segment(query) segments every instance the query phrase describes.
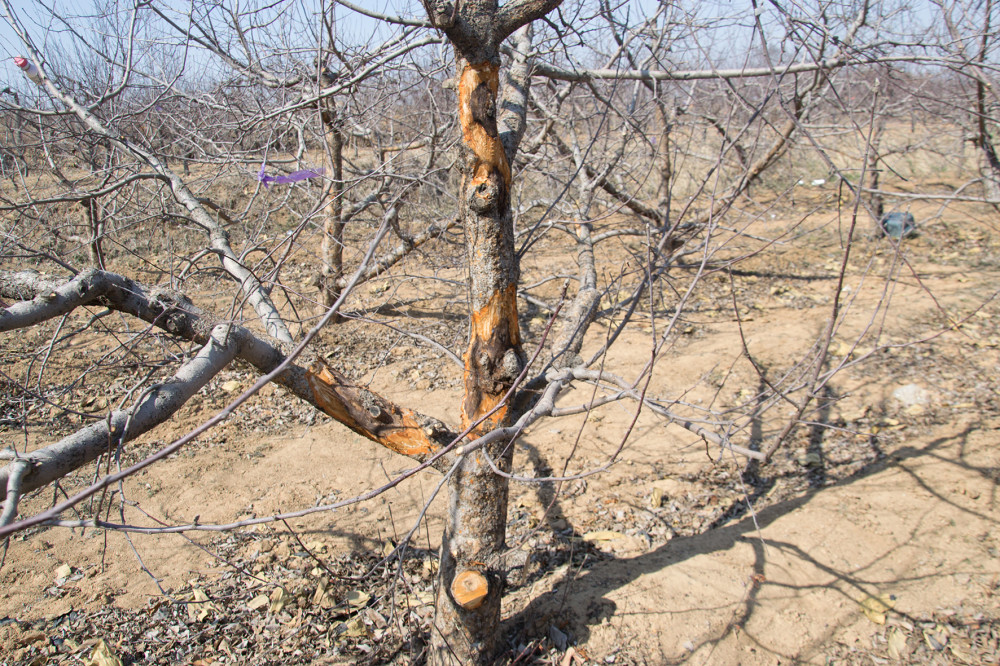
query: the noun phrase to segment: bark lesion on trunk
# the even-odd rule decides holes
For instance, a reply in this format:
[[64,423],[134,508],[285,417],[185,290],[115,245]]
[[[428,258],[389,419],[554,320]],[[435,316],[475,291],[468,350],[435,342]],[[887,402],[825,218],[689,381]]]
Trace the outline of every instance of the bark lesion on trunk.
[[469,148],[471,161],[468,172],[471,179],[467,188],[470,208],[477,213],[484,214],[504,206],[508,197],[511,180],[511,170],[498,132],[496,106],[496,98],[499,85],[499,67],[495,64],[487,62],[478,64],[465,63],[458,85],[459,119],[465,145]]
[[506,288],[496,292],[482,308],[472,314],[470,322],[470,343],[465,356],[465,397],[462,407],[462,424],[464,428],[485,418],[485,422],[477,428],[481,431],[487,431],[505,423],[508,406],[499,404],[520,372],[524,361],[520,348],[521,344],[516,302],[516,284],[511,284]]

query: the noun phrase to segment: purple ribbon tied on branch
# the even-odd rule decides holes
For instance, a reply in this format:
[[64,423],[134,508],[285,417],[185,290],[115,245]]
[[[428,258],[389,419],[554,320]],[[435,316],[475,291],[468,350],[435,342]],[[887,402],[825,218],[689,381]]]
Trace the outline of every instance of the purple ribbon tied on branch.
[[288,184],[312,178],[323,176],[325,173],[325,168],[299,170],[286,175],[274,176],[266,175],[266,165],[262,165],[261,169],[258,175],[259,180],[264,186],[269,188],[273,184]]

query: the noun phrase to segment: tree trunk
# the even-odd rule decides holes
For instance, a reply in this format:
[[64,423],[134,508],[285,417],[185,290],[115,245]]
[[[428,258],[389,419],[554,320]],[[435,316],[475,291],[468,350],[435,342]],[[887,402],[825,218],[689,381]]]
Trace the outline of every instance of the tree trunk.
[[671,197],[673,182],[673,167],[670,152],[670,139],[677,112],[677,106],[671,101],[669,112],[666,107],[666,103],[662,99],[656,98],[656,113],[660,128],[660,132],[657,143],[657,161],[659,169],[659,180],[657,192],[657,206],[661,213],[664,226],[669,226]]
[[869,176],[867,187],[871,190],[870,197],[870,204],[872,213],[878,229],[884,213],[884,201],[882,196],[878,191],[880,184],[880,161],[879,148],[884,132],[885,124],[884,119],[875,120],[876,124],[871,139],[867,165]]
[[[987,86],[984,69],[981,65],[976,71],[976,102],[977,132],[976,143],[982,152],[984,193],[985,197],[994,201],[1000,198],[1000,161],[987,122],[987,110],[986,106]],[[980,50],[977,59],[980,64],[985,63],[989,45],[991,8],[992,2],[988,0],[984,10],[984,18],[985,26],[982,34]]]
[[103,250],[104,220],[100,206],[94,197],[90,197],[80,202],[83,207],[89,235],[89,248],[90,262],[92,267],[102,270],[106,270],[105,258]]
[[321,114],[327,147],[328,163],[328,170],[331,176],[330,199],[325,220],[321,251],[322,259],[322,269],[320,279],[320,301],[324,311],[334,304],[341,294],[337,285],[343,275],[343,239],[344,229],[342,196],[343,192],[343,134],[333,100],[328,102]]
[[[463,135],[463,175],[460,196],[460,218],[466,230],[471,311],[468,349],[464,357],[464,398],[461,410],[463,428],[476,424],[473,434],[482,434],[507,423],[508,407],[502,402],[524,365],[517,314],[516,294],[519,269],[515,253],[510,197],[511,172],[497,128],[496,107],[499,67],[491,62],[474,64],[461,60],[458,90],[459,118]],[[503,441],[467,455],[449,482],[450,518],[442,546],[439,597],[430,664],[491,664],[497,643],[504,572],[501,559],[504,546],[509,480],[493,472],[486,454],[503,470],[509,470],[513,450]]]
[[[464,359],[464,396],[461,408],[462,426],[473,427],[472,435],[481,435],[509,422],[510,416],[506,397],[524,366],[516,304],[519,268],[514,246],[513,219],[510,206],[511,164],[524,129],[530,67],[527,62],[531,30],[526,28],[514,38],[518,47],[504,93],[502,114],[498,110],[500,44],[506,37],[552,10],[562,0],[509,0],[502,7],[494,0],[466,0],[455,4],[425,0],[430,22],[444,31],[454,47],[458,79],[458,118],[462,133],[461,156],[462,185],[459,194],[459,218],[465,229],[469,278],[470,315],[469,344]],[[509,479],[494,472],[488,457],[502,470],[509,470],[512,457],[510,443],[502,440],[465,455],[449,483],[449,519],[442,542],[436,617],[428,661],[433,666],[445,664],[493,664],[499,641],[500,609],[505,573],[503,562]]]

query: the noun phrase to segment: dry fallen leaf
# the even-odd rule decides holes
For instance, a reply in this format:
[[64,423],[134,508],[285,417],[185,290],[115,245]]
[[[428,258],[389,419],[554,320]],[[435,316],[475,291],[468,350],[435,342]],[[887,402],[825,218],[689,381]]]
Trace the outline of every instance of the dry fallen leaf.
[[976,663],[975,658],[971,653],[957,646],[953,642],[948,645],[951,653],[956,659],[962,663],[971,664]]
[[936,651],[942,651],[948,643],[948,637],[946,629],[940,625],[938,625],[933,629],[924,629],[924,637],[925,641],[930,648]]
[[88,661],[85,662],[85,666],[123,666],[123,662],[119,657],[115,655],[107,644],[104,639],[100,639],[95,646]]
[[248,602],[247,606],[249,610],[255,610],[263,607],[268,605],[270,601],[267,595],[262,594],[255,597],[250,601]]
[[313,541],[306,545],[307,550],[314,553],[323,553],[327,550],[328,546],[326,543],[316,540],[318,541]]
[[188,603],[187,608],[189,618],[193,621],[204,621],[215,608],[214,604],[210,601],[206,593],[201,588],[193,588],[193,595],[192,602]]
[[270,594],[270,601],[269,612],[273,614],[281,613],[287,601],[287,595],[283,587],[278,587]]
[[353,590],[348,593],[346,598],[349,605],[356,608],[361,607],[367,604],[371,597],[371,595],[363,591],[357,590]]
[[356,617],[338,625],[334,628],[334,632],[338,635],[350,637],[360,637],[368,635],[367,628],[363,621],[360,617]]
[[336,603],[331,592],[328,588],[328,583],[326,579],[320,579],[319,583],[312,599],[312,603],[319,606],[324,609],[329,609],[334,607]]
[[894,601],[891,595],[887,594],[883,594],[876,596],[869,596],[860,602],[862,612],[873,622],[880,625],[885,624],[887,612],[894,607]]
[[55,580],[65,579],[72,575],[72,569],[69,564],[64,564],[56,569],[55,574]]
[[325,594],[327,585],[326,579],[322,578],[318,582],[317,587],[312,599],[312,604],[319,604],[323,598]]
[[593,542],[608,541],[625,538],[625,535],[611,530],[598,530],[585,533],[582,537],[584,541]]
[[888,654],[894,659],[900,660],[907,656],[909,652],[906,646],[907,641],[906,636],[903,631],[898,628],[893,628],[889,633],[887,638],[888,648]]

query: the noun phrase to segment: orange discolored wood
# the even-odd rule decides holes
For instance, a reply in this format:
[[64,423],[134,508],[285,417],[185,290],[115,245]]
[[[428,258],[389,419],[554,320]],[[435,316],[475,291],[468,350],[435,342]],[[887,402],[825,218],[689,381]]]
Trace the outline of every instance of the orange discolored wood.
[[[514,378],[504,364],[505,355],[520,346],[520,338],[516,302],[516,285],[511,284],[505,289],[496,291],[484,306],[472,314],[470,324],[470,343],[464,358],[465,364],[464,381],[466,393],[462,409],[462,420],[463,428],[477,421],[497,407],[512,383]],[[501,424],[506,419],[507,407],[503,405],[476,430],[477,435]]]
[[481,606],[489,593],[488,579],[478,571],[466,570],[456,575],[451,586],[452,595],[457,604],[467,610],[473,610]]
[[487,181],[491,173],[496,172],[502,177],[505,188],[509,190],[511,175],[505,152],[497,131],[495,101],[499,85],[498,66],[487,62],[479,64],[466,64],[460,77],[458,86],[459,118],[466,146],[470,148],[476,157],[476,161],[472,171],[472,187],[474,188]]
[[434,420],[401,408],[365,388],[349,383],[344,376],[320,362],[316,362],[306,373],[306,378],[317,404],[325,413],[359,434],[403,455],[419,458],[425,457],[441,447],[441,443],[435,440],[436,426]]
[[519,327],[516,299],[516,285],[512,284],[505,289],[496,291],[484,306],[471,315],[471,337],[486,340],[493,338],[496,331],[506,327],[506,339],[512,347],[520,344]]

